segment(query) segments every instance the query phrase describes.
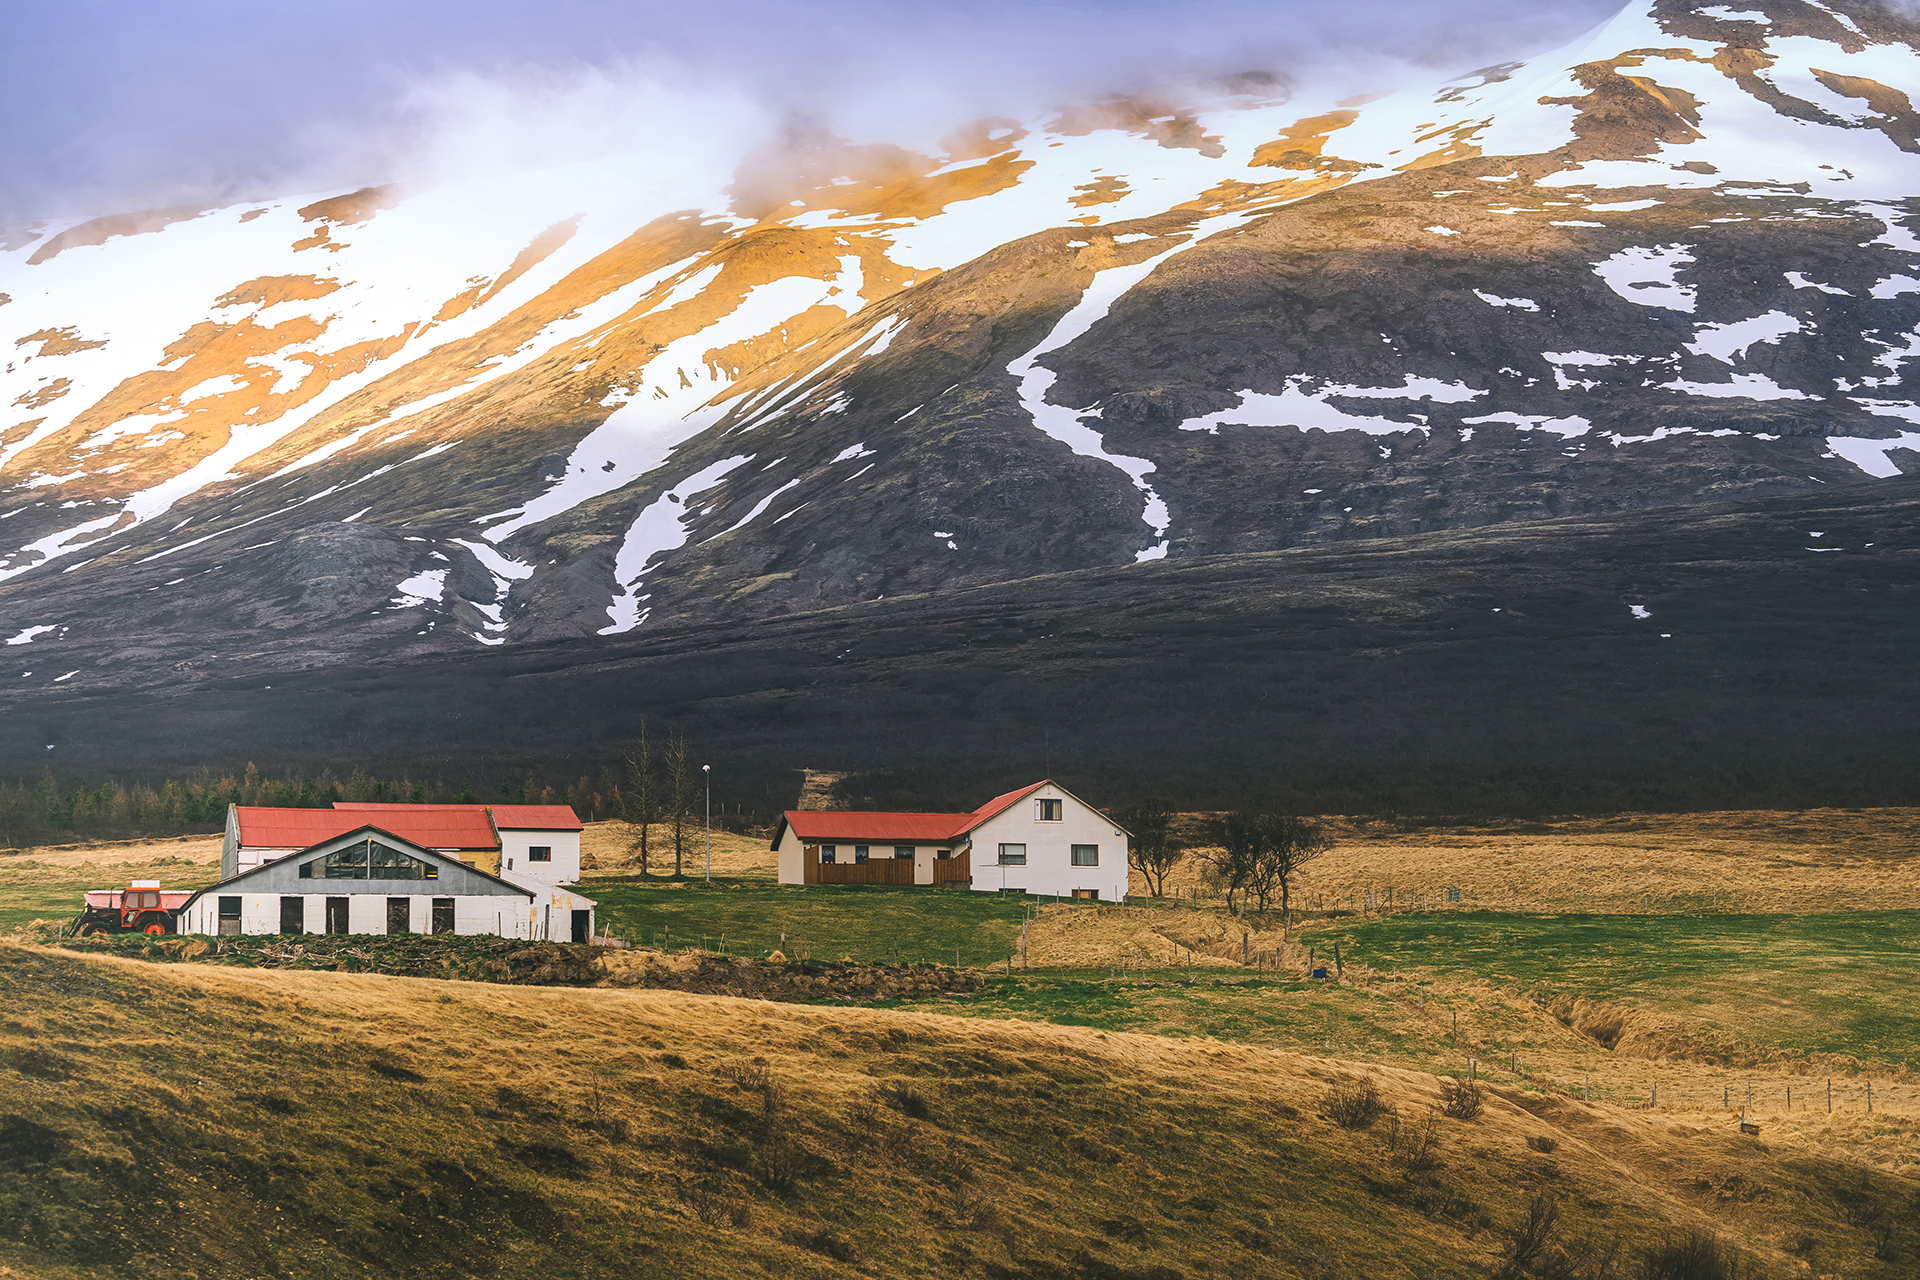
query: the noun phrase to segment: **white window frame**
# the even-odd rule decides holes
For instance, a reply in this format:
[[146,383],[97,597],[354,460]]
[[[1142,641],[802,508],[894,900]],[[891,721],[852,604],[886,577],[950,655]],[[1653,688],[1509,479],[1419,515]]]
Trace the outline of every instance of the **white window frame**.
[[[1028,851],[1027,845],[1023,843],[1001,843],[998,848],[998,866],[1027,866]],[[1008,852],[1016,849],[1020,852],[1016,854]]]
[[[1064,822],[1064,803],[1062,799],[1041,797],[1036,799],[1036,822]],[[1046,816],[1048,807],[1052,805],[1055,816],[1050,817]]]

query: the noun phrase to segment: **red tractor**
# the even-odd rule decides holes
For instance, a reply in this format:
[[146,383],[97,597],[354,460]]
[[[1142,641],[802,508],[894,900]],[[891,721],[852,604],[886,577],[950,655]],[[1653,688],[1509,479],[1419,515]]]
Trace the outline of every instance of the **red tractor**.
[[192,895],[192,890],[161,890],[158,881],[133,881],[127,888],[89,891],[85,894],[86,907],[73,923],[75,936],[87,936],[97,933],[140,932],[152,935],[169,934],[176,931],[177,912]]

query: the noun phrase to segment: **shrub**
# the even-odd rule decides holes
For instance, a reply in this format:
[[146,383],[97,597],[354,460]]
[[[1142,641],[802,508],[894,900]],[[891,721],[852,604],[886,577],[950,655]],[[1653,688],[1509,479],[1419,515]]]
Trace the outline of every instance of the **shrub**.
[[1326,1117],[1341,1127],[1352,1130],[1368,1129],[1391,1110],[1381,1097],[1372,1078],[1336,1082],[1323,1101],[1323,1112]]
[[1696,1230],[1641,1248],[1636,1280],[1738,1280],[1741,1268],[1738,1255],[1726,1248],[1710,1233]]
[[772,1075],[769,1067],[762,1061],[756,1060],[751,1062],[737,1061],[723,1065],[719,1070],[720,1075],[731,1080],[744,1089],[759,1091],[767,1089],[772,1083]]
[[1476,1083],[1455,1079],[1441,1080],[1442,1113],[1451,1119],[1471,1120],[1480,1115],[1483,1109],[1483,1093]]
[[1534,1135],[1527,1138],[1527,1146],[1533,1150],[1544,1154],[1551,1153],[1557,1149],[1557,1140],[1549,1136],[1543,1135]]
[[890,1082],[878,1085],[875,1092],[882,1103],[903,1114],[916,1119],[928,1119],[931,1114],[931,1106],[927,1098],[909,1085],[902,1082]]

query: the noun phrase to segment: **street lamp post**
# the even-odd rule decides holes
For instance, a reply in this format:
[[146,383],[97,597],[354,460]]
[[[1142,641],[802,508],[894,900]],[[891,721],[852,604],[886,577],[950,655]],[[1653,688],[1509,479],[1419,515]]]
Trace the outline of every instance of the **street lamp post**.
[[711,764],[703,764],[702,768],[705,785],[705,815],[706,831],[705,835],[706,851],[706,868],[705,877],[707,881],[711,882]]

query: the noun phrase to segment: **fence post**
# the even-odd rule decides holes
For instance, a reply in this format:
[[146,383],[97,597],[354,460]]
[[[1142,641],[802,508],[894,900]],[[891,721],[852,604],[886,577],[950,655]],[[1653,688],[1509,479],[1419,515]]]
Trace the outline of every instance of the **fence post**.
[[1250,933],[1243,930],[1243,967],[1249,963],[1249,943]]
[[1827,1109],[1828,1114],[1832,1114],[1832,1106],[1831,1077],[1826,1081]]
[[1873,1094],[1871,1081],[1869,1080],[1866,1085],[1866,1090],[1867,1112],[1871,1114],[1873,1110]]

